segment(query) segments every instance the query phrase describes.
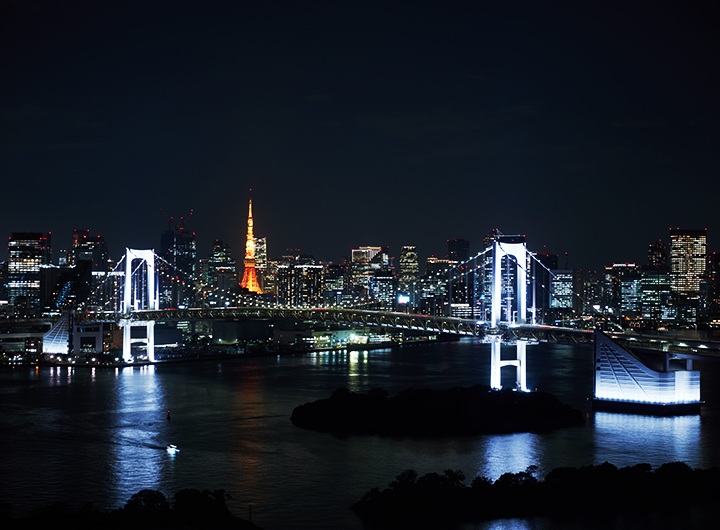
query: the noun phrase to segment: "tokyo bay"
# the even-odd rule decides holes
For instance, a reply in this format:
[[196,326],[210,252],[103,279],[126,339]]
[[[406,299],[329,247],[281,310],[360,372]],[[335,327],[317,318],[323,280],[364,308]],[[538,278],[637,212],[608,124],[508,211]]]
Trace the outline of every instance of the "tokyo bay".
[[[607,461],[619,467],[647,462],[655,467],[667,462],[684,461],[692,467],[707,468],[720,464],[720,365],[697,361],[694,368],[701,371],[701,397],[705,402],[701,415],[662,417],[592,412],[588,398],[592,396],[592,347],[542,344],[528,346],[527,386],[555,394],[562,402],[584,411],[585,426],[548,432],[430,439],[371,436],[338,436],[295,428],[288,418],[297,405],[327,397],[340,386],[361,393],[380,386],[392,395],[407,388],[447,388],[490,383],[490,346],[471,338],[454,342],[421,344],[394,349],[324,352],[189,363],[169,363],[121,369],[49,367],[19,367],[0,370],[0,502],[12,502],[15,515],[55,502],[65,502],[75,509],[90,501],[98,510],[121,508],[131,495],[146,488],[162,491],[169,499],[182,488],[223,489],[232,497],[228,505],[235,516],[246,518],[252,504],[252,521],[267,530],[298,529],[361,529],[363,524],[348,508],[372,487],[384,487],[406,468],[422,473],[463,470],[469,482],[480,474],[496,480],[502,473],[522,471],[535,464],[539,479],[556,467],[593,465]],[[513,520],[513,528],[539,528],[531,521]],[[494,521],[475,528],[507,528],[506,522]],[[168,444],[176,444],[181,451],[173,456],[165,450]]]

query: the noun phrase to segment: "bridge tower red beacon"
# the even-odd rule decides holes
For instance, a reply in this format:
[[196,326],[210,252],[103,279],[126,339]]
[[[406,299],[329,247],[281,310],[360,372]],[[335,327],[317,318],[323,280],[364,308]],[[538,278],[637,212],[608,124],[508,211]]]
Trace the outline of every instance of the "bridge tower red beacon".
[[256,265],[255,254],[255,242],[253,230],[252,200],[250,197],[249,206],[249,210],[247,226],[246,250],[244,262],[244,271],[242,280],[240,286],[245,289],[251,292],[260,294],[262,291],[258,283],[255,266]]

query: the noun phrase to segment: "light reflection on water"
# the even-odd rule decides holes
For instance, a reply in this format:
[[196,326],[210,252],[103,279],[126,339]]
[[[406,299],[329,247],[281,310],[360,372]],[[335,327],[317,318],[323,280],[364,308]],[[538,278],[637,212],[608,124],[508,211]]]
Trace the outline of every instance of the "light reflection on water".
[[595,444],[595,460],[599,462],[609,461],[619,467],[641,463],[649,463],[653,465],[677,461],[695,461],[701,436],[701,418],[700,414],[684,416],[663,417],[598,412],[594,414]]
[[[553,467],[599,464],[606,460],[620,467],[645,462],[655,465],[682,459],[694,467],[720,465],[718,413],[666,418],[588,412],[586,426],[549,432],[439,439],[422,439],[369,436],[338,437],[296,428],[288,419],[295,406],[328,396],[341,385],[361,393],[380,386],[393,394],[406,388],[447,388],[489,383],[489,347],[464,341],[390,350],[342,351],[290,356],[249,358],[233,362],[166,365],[107,370],[46,368],[0,373],[0,476],[0,499],[16,503],[92,500],[100,507],[121,507],[131,495],[144,488],[158,489],[170,497],[182,488],[225,489],[234,497],[229,504],[235,514],[246,517],[248,504],[253,503],[253,520],[268,529],[359,529],[362,525],[347,508],[372,487],[384,487],[403,470],[412,468],[421,474],[452,469],[464,471],[469,483],[477,474],[496,479],[504,473],[524,471],[529,465],[539,465],[537,476],[542,479]],[[592,355],[580,348],[544,345],[528,351],[528,379],[575,407],[588,409],[586,399],[592,388]],[[468,528],[490,530],[549,528],[536,520],[511,519]],[[716,371],[702,369],[705,395],[720,378]],[[168,443],[177,444],[181,451],[172,458],[165,449]],[[720,396],[709,396],[708,403],[720,403]],[[165,419],[170,408],[173,420]]]
[[137,368],[126,367],[117,375],[115,420],[109,427],[113,456],[111,460],[112,481],[119,490],[128,492],[143,489],[161,489],[163,464],[173,458],[166,452],[166,446],[173,442],[167,439],[167,419],[162,414],[165,409],[166,399],[162,377],[156,377],[156,370],[154,366],[145,366]]
[[482,450],[480,454],[481,461],[478,466],[476,476],[483,476],[495,480],[505,473],[517,473],[525,470],[532,465],[536,465],[540,462],[539,447],[540,440],[539,435],[532,433],[516,433],[512,434],[490,436],[480,438],[484,442],[481,446]]

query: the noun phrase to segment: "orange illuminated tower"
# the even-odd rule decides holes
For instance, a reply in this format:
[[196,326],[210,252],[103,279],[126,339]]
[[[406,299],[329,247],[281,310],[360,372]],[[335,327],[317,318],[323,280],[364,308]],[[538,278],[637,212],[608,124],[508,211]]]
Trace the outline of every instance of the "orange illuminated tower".
[[250,198],[249,205],[248,224],[246,246],[246,252],[244,262],[244,271],[243,278],[241,282],[241,287],[251,292],[260,294],[262,292],[257,279],[255,265],[255,243],[253,231],[252,202]]

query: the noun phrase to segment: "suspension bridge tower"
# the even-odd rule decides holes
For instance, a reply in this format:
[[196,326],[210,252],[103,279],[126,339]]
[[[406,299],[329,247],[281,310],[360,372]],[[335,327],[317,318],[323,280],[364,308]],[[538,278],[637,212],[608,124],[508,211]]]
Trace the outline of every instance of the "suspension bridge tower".
[[[492,286],[491,327],[496,329],[502,320],[502,301],[506,300],[505,323],[519,325],[527,324],[527,276],[526,272],[527,254],[525,236],[500,236],[493,240],[492,253]],[[502,335],[497,335],[491,342],[491,388],[501,388],[501,370],[503,366],[514,366],[516,371],[516,389],[527,392],[526,381],[526,350],[527,342],[520,340],[516,341],[516,354],[514,359],[503,360],[501,355]],[[505,258],[506,271],[503,275],[503,258]],[[514,286],[510,283],[513,276],[515,280]],[[503,282],[505,286],[505,292],[503,296]],[[514,309],[512,302],[514,297]]]
[[[125,274],[122,312],[125,317],[120,319],[120,325],[123,330],[123,362],[133,362],[131,346],[133,342],[141,342],[146,344],[148,361],[155,362],[154,343],[154,321],[145,321],[141,322],[135,321],[131,318],[133,311],[158,309],[158,299],[157,284],[155,276],[155,254],[153,250],[139,250],[126,248],[125,265]],[[132,327],[145,327],[145,337],[133,339],[131,331]],[[133,272],[133,263],[136,259],[141,262]]]
[[244,262],[244,271],[242,280],[240,286],[248,291],[259,294],[262,293],[257,278],[255,266],[256,265],[255,254],[255,242],[253,230],[252,201],[250,197],[249,206],[249,211],[247,225],[246,252]]

